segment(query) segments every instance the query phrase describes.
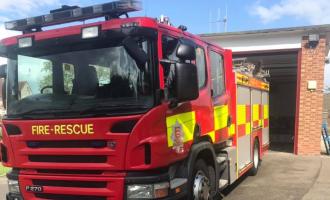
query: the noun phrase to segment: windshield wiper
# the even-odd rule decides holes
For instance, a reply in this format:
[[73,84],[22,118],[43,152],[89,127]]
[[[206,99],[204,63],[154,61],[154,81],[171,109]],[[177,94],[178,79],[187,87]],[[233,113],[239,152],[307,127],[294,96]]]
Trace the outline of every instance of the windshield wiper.
[[141,110],[150,108],[143,104],[96,104],[84,109],[79,111],[81,115],[83,114],[87,114],[95,112],[98,112],[103,111],[101,112],[108,111],[112,111],[125,110],[125,111],[134,109],[135,110]]
[[24,112],[18,112],[17,115],[22,115],[37,114],[53,114],[66,112],[66,113],[71,111],[66,109],[60,108],[58,109],[38,109],[28,110]]
[[88,107],[78,107],[75,109],[73,109],[74,105],[69,108],[46,109],[45,108],[33,109],[21,112],[15,112],[17,113],[12,115],[15,116],[19,116],[25,118],[34,118],[39,115],[41,115],[38,117],[45,116],[56,116],[70,113],[70,114],[74,115],[75,114],[81,115],[92,114],[97,114],[112,111],[135,111],[149,109],[147,108],[150,108],[143,104],[106,104],[102,103],[104,104],[94,104]]

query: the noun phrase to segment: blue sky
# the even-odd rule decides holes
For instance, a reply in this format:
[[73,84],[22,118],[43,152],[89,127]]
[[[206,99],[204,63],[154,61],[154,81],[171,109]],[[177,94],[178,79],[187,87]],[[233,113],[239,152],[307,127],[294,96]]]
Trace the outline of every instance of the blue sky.
[[[226,5],[228,9],[228,31],[238,31],[262,29],[323,24],[330,24],[330,4],[329,0],[142,0],[144,10],[131,15],[135,16],[145,15],[153,17],[158,17],[162,14],[169,16],[173,24],[177,26],[182,24],[187,26],[189,31],[193,33],[204,33],[224,31],[224,27],[223,23],[210,23],[210,21],[214,21],[225,16]],[[12,33],[4,30],[2,24],[4,21],[47,13],[50,10],[58,8],[64,4],[85,6],[112,1],[110,0],[18,0],[0,0],[0,39],[16,33]],[[329,66],[325,76],[330,77],[330,75]],[[330,78],[326,81],[330,86]],[[220,9],[220,15],[218,14]]]
[[[219,9],[222,20],[225,15],[226,7],[228,8],[228,31],[237,31],[259,29],[299,26],[314,24],[321,24],[330,23],[330,17],[328,14],[330,7],[330,2],[327,0],[178,0],[142,0],[144,9],[143,11],[132,14],[135,15],[147,15],[153,17],[158,17],[162,14],[169,16],[175,25],[185,24],[192,33],[202,33],[223,31],[223,25],[222,23],[219,30],[216,23],[210,23],[210,21],[216,21],[219,17]],[[37,15],[47,13],[49,10],[57,8],[64,4],[85,6],[111,1],[109,0],[18,0],[0,0],[0,22],[21,17]],[[210,31],[210,24],[213,26]]]

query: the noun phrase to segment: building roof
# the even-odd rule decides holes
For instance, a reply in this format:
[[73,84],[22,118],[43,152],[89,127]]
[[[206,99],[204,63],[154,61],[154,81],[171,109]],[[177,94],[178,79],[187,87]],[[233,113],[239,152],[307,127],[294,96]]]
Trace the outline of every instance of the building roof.
[[247,31],[231,32],[214,33],[200,34],[201,37],[218,37],[216,36],[223,37],[227,36],[246,35],[251,35],[273,33],[292,33],[297,32],[316,33],[326,33],[330,32],[330,24],[325,24],[323,25],[318,25],[306,26],[294,27],[280,28],[272,29],[252,30]]
[[[330,40],[330,24],[325,24],[323,25],[304,26],[298,27],[294,27],[271,29],[255,30],[247,31],[233,32],[215,33],[201,34],[200,37],[208,41],[216,44],[226,49],[230,49],[234,52],[250,52],[271,51],[294,50],[301,48],[302,36],[306,36],[312,34],[324,35],[327,40],[327,44]],[[329,46],[327,46],[327,53]]]

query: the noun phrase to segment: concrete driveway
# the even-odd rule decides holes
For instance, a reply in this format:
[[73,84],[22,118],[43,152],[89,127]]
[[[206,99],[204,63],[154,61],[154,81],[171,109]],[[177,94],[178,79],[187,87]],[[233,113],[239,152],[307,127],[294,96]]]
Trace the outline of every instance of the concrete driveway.
[[[224,200],[304,200],[330,200],[330,157],[322,156],[309,157],[297,156],[291,154],[271,152],[268,152],[264,158],[262,165],[256,177],[245,176],[241,178],[237,183],[226,191]],[[7,191],[6,179],[1,177],[0,180],[0,199],[5,199],[5,194]]]
[[6,177],[0,177],[0,199],[2,200],[6,199],[6,196],[5,196],[8,191],[7,182],[7,181]]
[[253,177],[248,176],[244,177],[236,184],[225,192],[225,200],[236,200],[240,199],[249,200],[257,200],[261,199],[266,200],[326,200],[330,199],[330,157],[322,156],[314,156],[316,157],[308,156],[296,156],[291,154],[271,152],[270,150],[265,156],[257,176]]

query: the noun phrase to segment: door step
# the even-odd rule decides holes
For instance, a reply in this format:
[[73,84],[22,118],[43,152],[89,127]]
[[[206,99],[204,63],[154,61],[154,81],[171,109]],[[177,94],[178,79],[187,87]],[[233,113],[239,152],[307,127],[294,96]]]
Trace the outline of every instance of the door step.
[[221,190],[228,186],[228,182],[229,184],[228,180],[222,179],[220,179],[219,182],[219,189]]
[[226,157],[220,156],[215,158],[217,159],[216,160],[218,164],[220,164],[226,161],[228,159]]

